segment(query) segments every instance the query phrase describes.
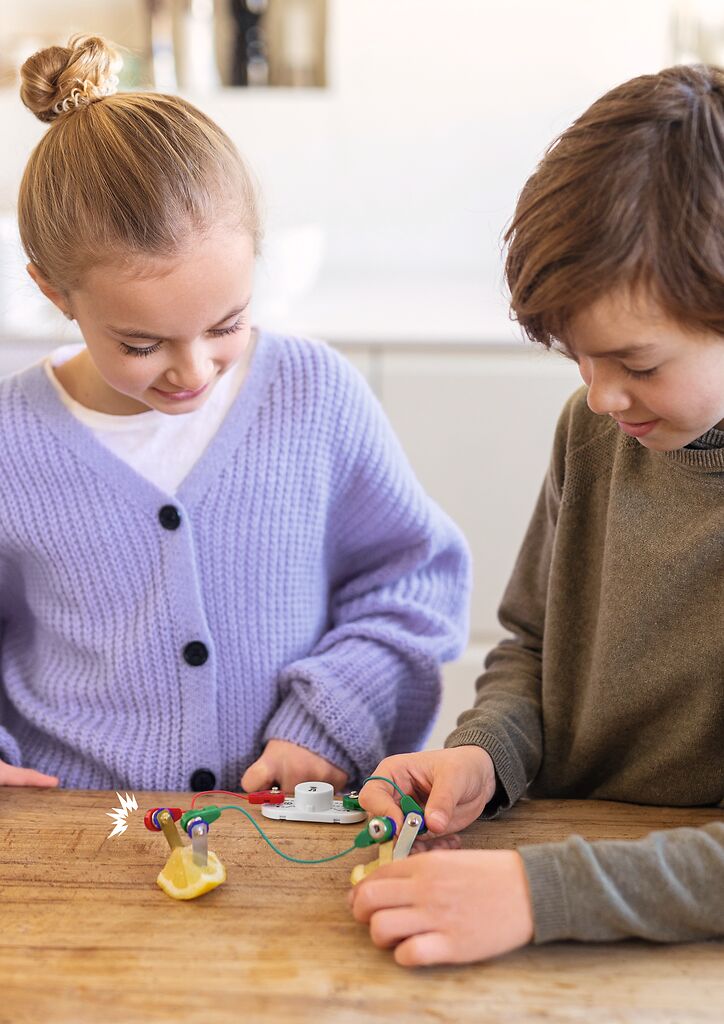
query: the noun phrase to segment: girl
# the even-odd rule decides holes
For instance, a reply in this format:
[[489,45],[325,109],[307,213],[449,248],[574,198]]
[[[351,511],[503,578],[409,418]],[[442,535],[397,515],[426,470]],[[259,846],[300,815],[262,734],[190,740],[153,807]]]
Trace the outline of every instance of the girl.
[[247,790],[317,778],[335,785],[363,777],[385,753],[421,744],[436,711],[441,660],[455,656],[465,643],[470,577],[467,547],[452,522],[423,494],[371,393],[345,360],[321,344],[269,334],[249,326],[253,267],[262,231],[252,177],[231,142],[215,124],[183,99],[155,94],[115,94],[117,55],[100,37],[77,37],[31,56],[22,69],[22,100],[50,128],[30,158],[19,194],[19,222],[31,275],[44,294],[79,325],[86,345],[56,351],[48,360],[0,384],[0,783],[93,788],[199,790],[242,784]]
[[[537,797],[605,799],[662,805],[724,805],[724,72],[719,68],[680,66],[627,82],[601,98],[558,139],[524,187],[508,235],[507,275],[514,313],[534,341],[558,345],[577,362],[586,387],[571,397],[558,422],[551,465],[500,611],[501,624],[513,634],[489,653],[474,708],[463,713],[444,750],[390,758],[375,771],[427,801],[426,820],[433,833],[453,832],[510,806],[528,790]],[[353,912],[403,964],[480,960],[531,942],[571,939],[599,941],[635,936],[656,941],[680,941],[724,935],[724,820],[698,829],[672,829],[635,842],[586,842],[579,838],[513,850],[439,852],[386,867],[352,891]],[[385,786],[372,781],[361,793],[362,804],[374,813],[401,815]]]

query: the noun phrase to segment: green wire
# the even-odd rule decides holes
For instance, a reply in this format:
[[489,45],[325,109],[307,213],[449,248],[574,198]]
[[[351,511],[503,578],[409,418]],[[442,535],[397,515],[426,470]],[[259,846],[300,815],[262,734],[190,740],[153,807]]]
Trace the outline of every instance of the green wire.
[[227,805],[219,808],[220,812],[231,809],[239,811],[247,817],[257,830],[266,843],[280,856],[289,861],[302,864],[316,864],[336,860],[354,851],[358,848],[354,846],[339,853],[331,856],[311,860],[298,858],[288,855],[281,850],[268,838],[255,819],[242,807],[238,805]]
[[[355,851],[358,847],[354,846],[334,855],[316,859],[304,859],[291,856],[279,849],[267,836],[252,815],[242,807],[238,805],[227,805],[219,807],[219,811],[236,810],[244,814],[257,830],[265,842],[281,857],[291,862],[303,864],[318,864],[335,860]],[[369,776],[363,781],[362,786],[371,781],[382,781],[388,783],[398,792],[401,797],[407,796],[393,780],[379,776]]]
[[391,785],[398,793],[402,797],[407,796],[393,780],[379,776],[371,776],[364,779],[361,789],[370,781],[382,781]]

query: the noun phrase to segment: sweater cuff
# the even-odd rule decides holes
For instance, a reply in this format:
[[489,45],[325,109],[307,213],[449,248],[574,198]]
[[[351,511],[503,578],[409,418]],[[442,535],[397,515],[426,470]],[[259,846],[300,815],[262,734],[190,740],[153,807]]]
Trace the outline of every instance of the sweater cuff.
[[267,725],[263,737],[265,743],[272,739],[285,740],[301,746],[322,757],[347,774],[349,784],[356,774],[355,765],[339,745],[334,742],[320,723],[312,717],[301,702],[294,694],[290,693],[284,700]]
[[556,844],[538,844],[518,848],[518,852],[523,861],[531,896],[534,922],[534,942],[538,944],[571,938],[571,923],[563,875],[559,861],[555,854]]
[[496,790],[494,795],[485,807],[481,817],[486,819],[495,817],[500,811],[509,809],[524,793],[525,787],[520,785],[520,780],[505,748],[496,735],[478,728],[461,727],[449,735],[444,744],[446,748],[468,745],[474,745],[483,748],[490,756],[494,765],[496,776]]
[[10,733],[0,725],[0,759],[6,763],[15,767],[22,767],[22,759],[20,749],[17,743]]

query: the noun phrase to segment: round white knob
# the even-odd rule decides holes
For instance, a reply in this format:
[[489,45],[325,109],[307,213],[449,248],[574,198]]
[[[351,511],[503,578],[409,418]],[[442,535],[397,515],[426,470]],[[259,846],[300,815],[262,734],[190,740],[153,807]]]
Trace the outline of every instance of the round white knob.
[[331,784],[323,782],[306,782],[298,784],[295,788],[295,804],[297,809],[308,812],[322,812],[332,809],[334,790]]

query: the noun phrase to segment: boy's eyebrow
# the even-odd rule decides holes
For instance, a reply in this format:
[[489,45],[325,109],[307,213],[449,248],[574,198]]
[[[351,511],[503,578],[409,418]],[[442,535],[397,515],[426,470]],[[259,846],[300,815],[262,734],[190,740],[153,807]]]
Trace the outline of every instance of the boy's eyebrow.
[[[619,358],[626,358],[637,355],[645,355],[652,349],[656,347],[654,343],[646,343],[638,346],[630,346],[617,349],[608,350],[592,355],[591,358],[599,358],[612,356]],[[572,358],[576,357],[575,349],[561,341],[561,351]]]
[[[128,338],[133,338],[158,341],[168,341],[174,340],[165,336],[158,335],[153,332],[136,329],[130,330],[115,327],[111,325],[106,325],[108,329],[121,336]],[[236,316],[243,312],[249,304],[249,299],[241,306],[236,307],[209,329],[212,330],[219,327],[232,317]]]
[[638,346],[632,346],[608,351],[600,354],[607,356],[623,357],[623,358],[646,353],[650,350],[655,347],[653,343],[646,343]]

